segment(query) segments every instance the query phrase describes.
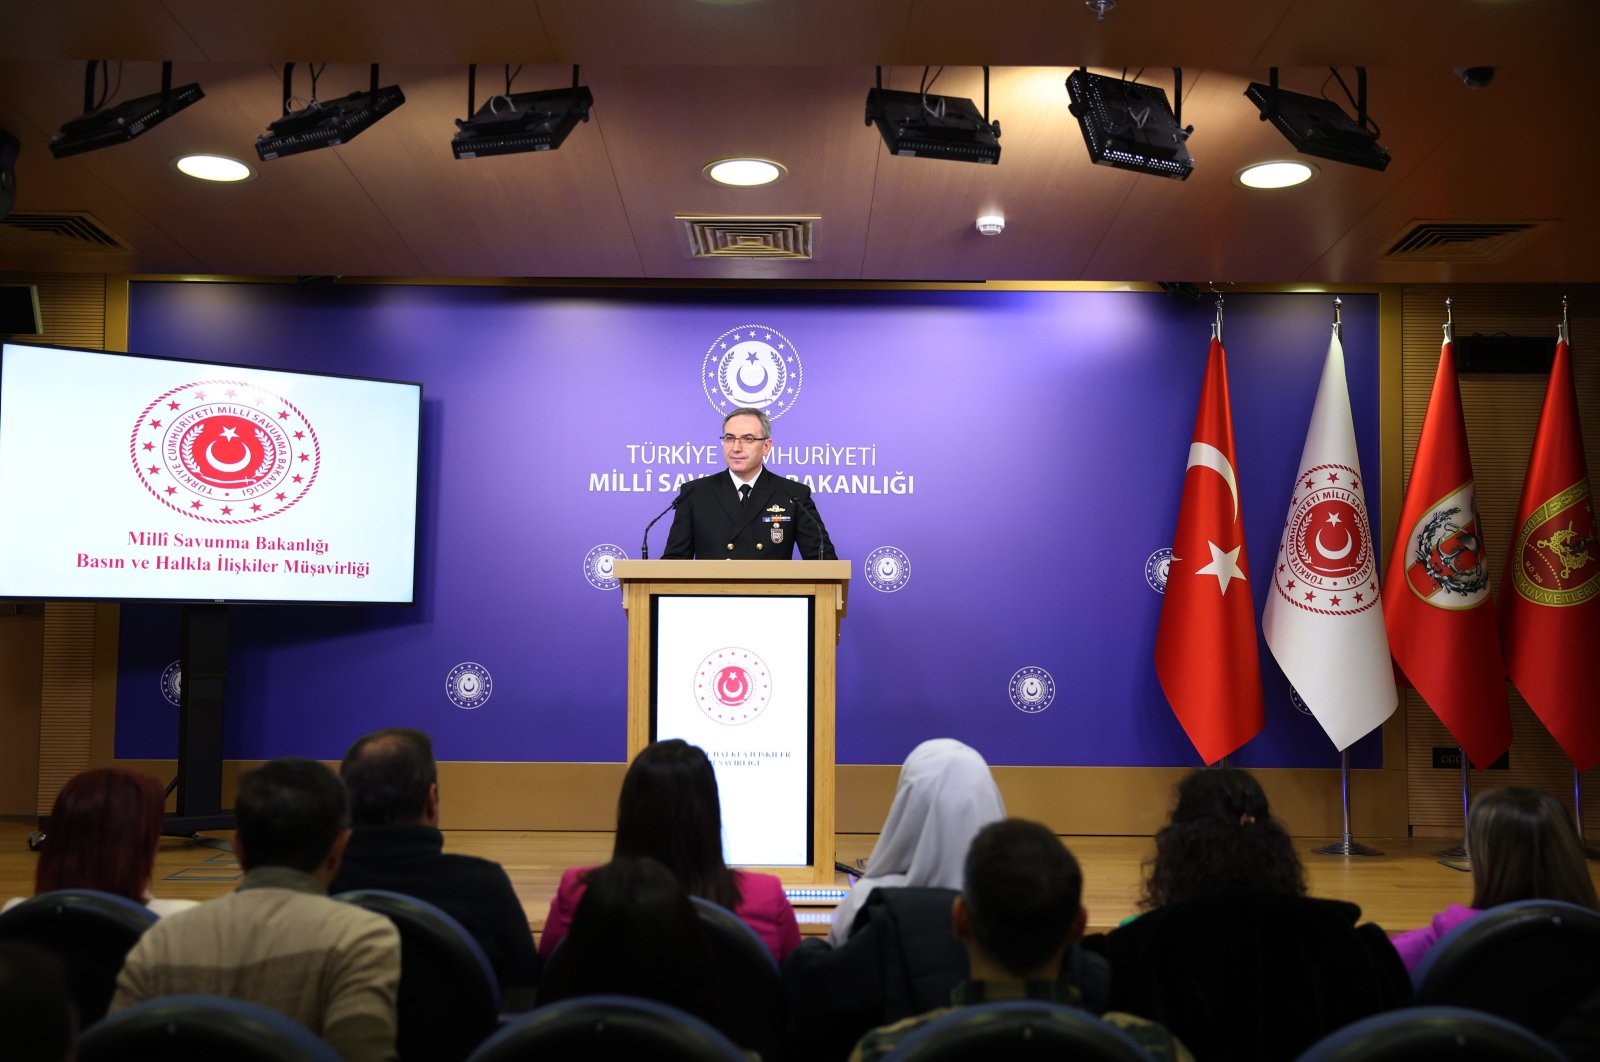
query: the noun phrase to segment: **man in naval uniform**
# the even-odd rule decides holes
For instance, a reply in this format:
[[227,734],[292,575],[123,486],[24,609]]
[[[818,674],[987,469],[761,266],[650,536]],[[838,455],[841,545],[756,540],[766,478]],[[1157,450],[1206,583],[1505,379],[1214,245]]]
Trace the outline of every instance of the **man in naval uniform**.
[[721,441],[728,470],[685,483],[675,503],[675,516],[662,558],[790,559],[798,555],[803,559],[838,559],[807,486],[764,470],[763,461],[772,448],[770,417],[759,409],[737,408],[724,418]]

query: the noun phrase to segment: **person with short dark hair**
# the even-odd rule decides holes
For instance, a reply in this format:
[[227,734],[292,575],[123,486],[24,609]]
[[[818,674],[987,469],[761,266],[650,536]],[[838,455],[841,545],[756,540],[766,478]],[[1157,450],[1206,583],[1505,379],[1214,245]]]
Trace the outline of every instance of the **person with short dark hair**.
[[[35,874],[35,894],[65,889],[91,889],[115,894],[145,905],[153,914],[164,915],[194,907],[196,900],[155,898],[149,891],[162,828],[165,798],[161,786],[149,776],[121,768],[96,768],[81,772],[67,781],[56,796],[46,828],[46,837]],[[18,898],[6,902],[5,910],[22,901]]]
[[[954,932],[968,950],[971,980],[958,985],[952,994],[952,1007],[933,1011],[869,1032],[857,1046],[851,1062],[874,1062],[916,1030],[960,1006],[1010,999],[1033,999],[1080,1006],[1079,991],[1058,978],[1064,953],[1082,936],[1088,915],[1081,904],[1083,879],[1078,862],[1055,834],[1039,823],[1006,818],[984,827],[975,837],[966,856],[962,891],[951,904]],[[1131,1015],[1111,1013],[1102,1017],[1136,1040],[1153,1059],[1191,1059],[1188,1050],[1162,1026]]]
[[246,773],[239,782],[233,843],[246,878],[233,893],[157,922],[129,952],[111,1004],[112,1012],[163,995],[198,993],[227,996],[262,1004],[302,1023],[347,1060],[382,1062],[396,1058],[396,1002],[400,970],[399,933],[386,917],[329,899],[326,886],[333,879],[350,834],[345,788],[337,775],[319,761],[283,757]]
[[1448,932],[1487,909],[1515,901],[1538,899],[1557,900],[1600,911],[1600,906],[1579,835],[1561,801],[1546,792],[1522,787],[1507,787],[1483,793],[1471,805],[1467,826],[1467,850],[1470,857],[1473,892],[1470,906],[1454,904],[1434,916],[1428,925],[1394,935],[1391,939],[1409,971],[1414,971],[1432,946]]
[[473,856],[443,853],[437,766],[430,735],[414,728],[386,728],[361,737],[347,751],[339,771],[349,795],[354,830],[330,889],[335,893],[364,889],[385,889],[405,894],[439,907],[462,925],[481,946],[503,989],[533,989],[539,981],[539,960],[527,918],[507,873],[498,863]]
[[[733,911],[754,930],[780,963],[800,942],[797,918],[779,879],[772,875],[728,868],[723,859],[720,801],[714,770],[703,749],[677,738],[651,743],[636,756],[625,775],[618,807],[613,857],[652,857],[672,871],[690,895],[707,899]],[[540,941],[540,954],[547,959],[568,929],[584,891],[583,877],[591,868],[577,867],[565,871],[552,901]]]

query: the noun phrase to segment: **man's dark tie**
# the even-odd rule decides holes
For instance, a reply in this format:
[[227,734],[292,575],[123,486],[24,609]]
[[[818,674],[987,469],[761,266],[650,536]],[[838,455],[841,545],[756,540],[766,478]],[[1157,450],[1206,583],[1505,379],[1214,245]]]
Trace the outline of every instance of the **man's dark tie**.
[[747,502],[752,488],[750,484],[741,484],[738,489],[740,496],[741,506]]

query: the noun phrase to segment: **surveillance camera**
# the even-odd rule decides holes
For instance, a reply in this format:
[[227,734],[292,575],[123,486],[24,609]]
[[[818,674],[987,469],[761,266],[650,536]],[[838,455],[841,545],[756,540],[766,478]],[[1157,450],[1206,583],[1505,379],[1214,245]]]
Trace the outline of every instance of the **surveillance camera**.
[[1479,89],[1487,87],[1491,84],[1495,73],[1495,68],[1491,66],[1458,66],[1453,68],[1454,73],[1459,76],[1466,87],[1474,89]]

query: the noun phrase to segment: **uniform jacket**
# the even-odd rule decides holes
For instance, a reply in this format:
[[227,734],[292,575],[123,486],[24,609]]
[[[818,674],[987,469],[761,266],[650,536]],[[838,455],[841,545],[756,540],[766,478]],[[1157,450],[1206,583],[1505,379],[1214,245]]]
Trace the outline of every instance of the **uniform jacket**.
[[[763,469],[755,484],[748,501],[742,504],[732,478],[727,470],[685,483],[679,494],[672,526],[662,557],[669,559],[792,559],[798,548],[801,559],[838,559],[806,486]],[[819,541],[823,547],[819,558]]]

